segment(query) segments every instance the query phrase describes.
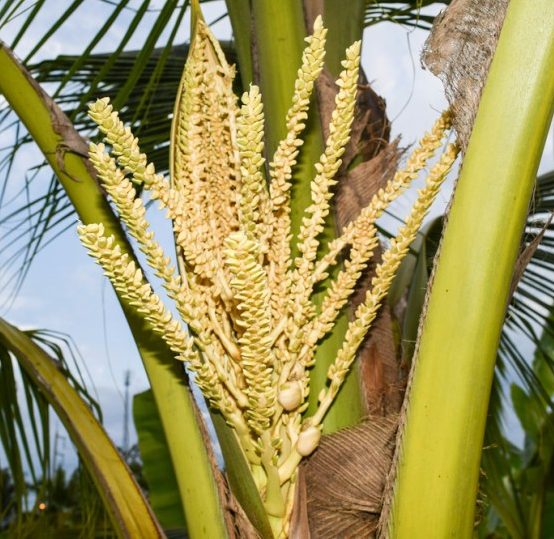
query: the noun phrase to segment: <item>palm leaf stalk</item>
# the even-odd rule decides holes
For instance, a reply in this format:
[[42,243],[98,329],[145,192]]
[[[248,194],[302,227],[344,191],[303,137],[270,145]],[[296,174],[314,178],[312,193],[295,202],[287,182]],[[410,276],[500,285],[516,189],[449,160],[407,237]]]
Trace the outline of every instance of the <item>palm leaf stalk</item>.
[[487,409],[500,333],[504,318],[511,278],[539,162],[554,106],[554,6],[549,0],[530,3],[522,0],[511,0],[480,106],[444,235],[419,342],[402,438],[388,531],[391,536],[400,538],[423,534],[427,537],[472,537],[479,470]]
[[[508,307],[499,345],[485,435],[482,465],[483,472],[479,487],[484,496],[478,503],[476,520],[483,519],[478,528],[479,536],[487,537],[493,531],[503,537],[501,530],[509,537],[524,537],[542,525],[547,529],[550,521],[536,517],[543,501],[547,513],[549,502],[541,499],[544,487],[539,480],[548,462],[544,462],[553,438],[554,432],[546,428],[541,432],[544,442],[537,443],[538,436],[527,436],[522,450],[513,444],[512,424],[504,422],[511,402],[519,418],[524,430],[528,431],[529,418],[548,426],[549,414],[552,407],[552,388],[553,364],[551,343],[554,336],[552,312],[545,298],[554,295],[551,264],[553,241],[551,217],[554,211],[553,172],[537,177],[533,200],[526,222],[524,239],[511,283],[514,294]],[[409,298],[408,308],[410,325],[416,325],[404,333],[404,338],[415,344],[417,333],[417,323],[424,301],[426,281],[432,268],[432,259],[438,248],[442,226],[440,217],[429,229],[421,245],[417,247],[417,266],[422,267],[423,281],[414,278],[410,287],[410,298],[422,297],[415,302]],[[531,345],[537,348],[532,365],[524,350]],[[514,373],[517,377],[520,387],[514,386]],[[529,485],[529,478],[532,474],[536,482]],[[530,448],[537,444],[537,450],[530,454]],[[537,327],[542,328],[543,335],[537,334]]]
[[[121,304],[138,348],[150,381],[173,459],[173,463],[190,534],[202,537],[205,532],[214,537],[225,537],[226,530],[218,494],[203,434],[198,427],[198,417],[194,403],[184,381],[184,374],[179,365],[172,361],[172,355],[167,346],[142,318],[120,297]],[[25,125],[59,179],[83,223],[102,221],[107,230],[117,238],[121,249],[133,259],[134,256],[122,229],[98,184],[96,176],[82,154],[82,142],[63,114],[28,74],[6,47],[2,46],[0,50],[0,90]]]
[[[329,32],[325,65],[333,77],[337,77],[341,69],[341,62],[344,49],[351,43],[357,40],[361,40],[364,32],[364,10],[371,6],[366,0],[356,0],[348,3],[348,10],[345,15],[345,5],[331,0],[326,0],[323,4],[323,12]],[[309,7],[310,2],[304,2],[304,10],[306,11]]]
[[[458,151],[451,143],[430,172],[410,215],[378,265],[373,285],[348,328],[342,346],[327,371],[328,386],[320,390],[318,411],[303,417],[311,387],[310,373],[318,343],[329,333],[378,243],[375,221],[406,187],[439,146],[451,122],[445,112],[402,170],[375,197],[341,236],[327,245],[328,255],[317,261],[319,238],[329,213],[332,185],[348,140],[357,89],[360,42],[347,49],[325,150],[320,156],[311,185],[311,204],[306,208],[296,240],[297,257],[293,259],[290,246],[291,226],[288,194],[314,81],[322,70],[326,32],[319,17],[303,54],[290,109],[286,115],[287,137],[278,143],[268,170],[272,181],[268,189],[263,173],[264,117],[260,91],[254,84],[243,95],[240,109],[232,92],[233,70],[227,65],[217,41],[199,17],[177,102],[172,139],[172,183],[157,172],[106,98],[91,105],[90,114],[111,147],[111,156],[104,144],[90,145],[90,157],[119,215],[174,302],[181,321],[177,320],[145,280],[142,272],[100,223],[78,227],[82,242],[118,290],[165,340],[179,360],[186,362],[211,406],[222,414],[236,434],[263,502],[275,537],[288,537],[298,464],[318,447],[323,420],[341,387],[394,276]],[[172,219],[182,270],[178,275],[150,230],[143,202],[136,198],[134,184],[143,186]],[[346,245],[350,247],[349,259],[328,290],[318,313],[312,300],[315,285],[326,277]]]

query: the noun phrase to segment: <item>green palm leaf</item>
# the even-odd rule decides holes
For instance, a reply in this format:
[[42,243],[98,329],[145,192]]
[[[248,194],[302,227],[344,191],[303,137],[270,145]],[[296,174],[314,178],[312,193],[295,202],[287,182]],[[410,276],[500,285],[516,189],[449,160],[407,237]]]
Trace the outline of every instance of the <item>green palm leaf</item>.
[[[482,532],[483,538],[488,533],[495,533],[502,537],[546,537],[552,534],[552,522],[546,518],[554,496],[552,481],[548,479],[553,470],[554,425],[552,418],[552,396],[554,392],[554,346],[554,319],[549,299],[552,295],[552,259],[553,237],[550,217],[554,211],[554,171],[538,177],[533,204],[528,217],[522,251],[535,249],[523,273],[514,277],[520,278],[509,306],[504,330],[502,335],[497,366],[497,381],[491,402],[485,442],[488,448],[483,455],[483,466],[486,477],[481,483],[485,494],[484,503],[491,505]],[[525,435],[523,448],[516,447],[510,440],[511,436],[501,422],[502,400],[506,401],[510,398]],[[535,349],[534,358],[522,353],[521,349]],[[510,370],[519,377],[519,385],[514,384]],[[502,389],[511,386],[511,395],[502,395]],[[527,257],[523,253],[519,258],[523,262]]]
[[[43,330],[21,331],[0,319],[0,383],[2,398],[0,402],[0,440],[7,459],[7,467],[2,475],[13,479],[13,492],[10,500],[3,504],[3,517],[12,511],[16,518],[12,523],[14,533],[21,533],[25,530],[38,532],[39,521],[42,517],[37,509],[39,502],[54,495],[52,477],[55,455],[51,453],[50,426],[49,414],[53,411],[58,414],[76,445],[82,448],[84,438],[94,437],[100,445],[96,447],[96,454],[85,451],[81,453],[84,462],[113,503],[123,505],[118,489],[128,498],[125,503],[134,499],[139,508],[142,495],[121,458],[103,431],[99,423],[100,413],[98,405],[87,391],[75,349],[70,339],[65,335]],[[120,508],[111,514],[123,529],[133,530],[135,516],[123,506],[123,515],[117,518]],[[98,465],[104,459],[111,459],[108,476],[98,475]],[[151,517],[141,517],[138,524],[156,533],[156,524],[151,522]],[[29,491],[35,491],[33,506],[29,506]],[[87,507],[85,503],[80,510],[86,513]]]
[[[177,31],[188,8],[188,2],[179,3],[175,0],[165,3],[160,12],[152,12],[151,0],[144,0],[137,9],[131,7],[129,0],[123,0],[115,4],[101,3],[99,7],[106,15],[104,24],[96,29],[81,55],[36,65],[34,59],[49,40],[61,34],[62,26],[72,24],[90,1],[74,0],[42,35],[33,34],[33,47],[25,56],[24,65],[34,65],[34,74],[44,74],[46,66],[51,67],[47,81],[55,84],[56,91],[54,95],[71,115],[70,119],[86,133],[87,124],[84,120],[86,103],[99,94],[111,96],[120,109],[125,103],[134,113],[133,123],[154,128],[154,133],[139,133],[153,146],[168,138],[170,118],[175,93],[185,56],[179,54],[187,51],[173,47]],[[5,105],[0,110],[0,127],[13,138],[0,150],[0,170],[6,178],[0,189],[0,225],[6,231],[2,236],[3,265],[0,277],[0,290],[15,294],[21,285],[36,254],[70,226],[68,219],[74,214],[64,191],[54,177],[45,188],[39,186],[48,172],[43,170],[44,162],[38,154],[31,160],[26,156],[27,163],[34,161],[22,185],[18,166],[19,153],[31,139]],[[23,41],[41,18],[48,18],[49,7],[44,0],[37,2],[0,0],[0,28],[16,26],[18,30],[11,44],[17,52]],[[116,26],[125,26],[126,30],[114,51],[104,55],[92,54],[102,38]],[[131,40],[137,40],[137,34],[144,41],[139,51],[128,53]],[[163,159],[157,153],[166,154],[168,149],[162,146],[149,154],[156,159]],[[79,76],[86,72],[88,76],[86,85],[79,84]],[[144,23],[149,26],[149,31],[143,32]],[[21,196],[7,195],[13,190]],[[156,48],[157,41],[163,42],[163,46]]]
[[404,25],[410,27],[418,27],[426,29],[430,29],[434,20],[434,16],[421,13],[421,9],[431,6],[441,5],[445,6],[450,4],[451,0],[413,0],[409,2],[398,0],[387,1],[373,0],[366,0],[364,19],[365,26],[369,26],[386,21]]
[[[499,352],[500,358],[509,363],[520,378],[524,388],[546,405],[551,408],[552,389],[546,377],[538,374],[542,369],[554,373],[554,358],[551,347],[545,346],[546,339],[554,339],[554,318],[551,305],[551,299],[554,295],[554,226],[549,220],[554,211],[554,171],[537,177],[534,199],[528,217],[518,265],[512,281],[513,297],[508,307],[505,326]],[[535,368],[528,354],[522,353],[524,349],[536,350],[535,361],[541,364],[541,368]]]

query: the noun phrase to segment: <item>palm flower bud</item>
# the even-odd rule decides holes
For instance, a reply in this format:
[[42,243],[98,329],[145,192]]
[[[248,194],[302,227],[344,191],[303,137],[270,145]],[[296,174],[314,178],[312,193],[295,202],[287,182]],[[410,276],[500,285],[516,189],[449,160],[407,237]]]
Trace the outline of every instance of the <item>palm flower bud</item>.
[[300,432],[297,443],[296,448],[297,452],[302,456],[308,456],[318,447],[321,436],[321,431],[319,427],[311,426],[301,432]]
[[283,386],[278,395],[278,401],[281,406],[287,411],[293,411],[301,404],[303,397],[302,385],[297,381],[287,383]]

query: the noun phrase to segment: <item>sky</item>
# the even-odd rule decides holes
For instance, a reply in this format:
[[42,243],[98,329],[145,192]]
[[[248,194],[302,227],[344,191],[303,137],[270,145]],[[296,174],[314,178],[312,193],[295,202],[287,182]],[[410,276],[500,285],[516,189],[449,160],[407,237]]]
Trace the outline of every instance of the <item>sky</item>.
[[[0,297],[0,315],[21,328],[47,328],[72,335],[104,412],[104,425],[116,444],[123,444],[123,402],[125,373],[130,370],[130,393],[134,394],[147,389],[148,383],[134,344],[110,285],[100,270],[86,254],[77,238],[76,225],[40,253],[14,303],[6,311]],[[411,30],[387,22],[366,30],[363,43],[362,65],[374,89],[386,98],[388,114],[393,123],[393,136],[401,135],[404,145],[412,144],[429,128],[446,105],[441,84],[435,77],[420,67],[419,54],[427,32]],[[91,0],[75,14],[75,24],[65,25],[40,51],[40,58],[49,58],[61,54],[79,53],[83,45],[82,32],[96,30],[104,20],[111,6],[98,0]],[[74,467],[76,459],[71,443],[60,427],[54,427],[58,433],[58,462],[70,469]],[[125,31],[125,19],[112,28],[99,45],[97,51],[109,51]],[[169,245],[171,236],[169,227],[159,212],[150,211],[149,217],[157,232]],[[540,171],[554,169],[554,142],[551,130]],[[217,18],[224,8],[224,3],[220,1],[206,4],[205,17],[208,22]],[[231,33],[229,21],[224,19],[212,28],[219,39],[228,38]],[[451,192],[448,186],[440,196],[433,210],[434,215],[440,214],[448,201]],[[0,30],[0,38],[9,43],[18,26],[16,21]],[[30,31],[16,51],[22,58],[32,45],[34,33]],[[36,150],[29,149],[19,162],[20,173],[25,174],[25,164],[36,158]],[[61,0],[51,0],[50,17],[55,18],[66,4]],[[189,37],[189,20],[184,20],[176,42],[182,42]],[[146,26],[137,28],[136,37],[130,46],[136,49],[145,35]],[[51,24],[52,20],[40,19],[36,31]],[[137,439],[131,424],[131,444]]]

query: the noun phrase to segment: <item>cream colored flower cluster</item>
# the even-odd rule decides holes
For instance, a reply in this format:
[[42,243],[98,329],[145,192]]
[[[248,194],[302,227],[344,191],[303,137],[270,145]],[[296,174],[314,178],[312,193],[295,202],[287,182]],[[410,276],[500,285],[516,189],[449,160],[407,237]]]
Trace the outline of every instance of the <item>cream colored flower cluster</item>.
[[[292,239],[289,203],[292,177],[315,81],[323,67],[326,31],[318,18],[304,54],[286,121],[287,133],[269,164],[269,188],[264,173],[264,118],[261,96],[256,85],[243,95],[240,109],[232,90],[234,71],[226,62],[218,43],[202,21],[198,21],[175,109],[171,142],[171,182],[157,173],[106,98],[90,106],[90,116],[98,125],[111,149],[91,143],[90,158],[121,219],[174,302],[181,320],[176,320],[144,278],[142,273],[99,224],[78,227],[82,242],[127,299],[165,339],[178,358],[188,364],[211,406],[220,411],[237,435],[278,536],[287,534],[296,470],[301,458],[312,453],[319,441],[322,421],[344,379],[408,248],[457,154],[451,144],[431,171],[406,222],[385,252],[365,301],[358,308],[343,345],[328,372],[329,386],[319,394],[320,406],[313,417],[303,417],[310,389],[309,372],[318,342],[330,331],[378,243],[375,221],[418,174],[439,147],[450,122],[445,113],[422,141],[406,164],[338,238],[326,246],[324,256],[318,260],[319,237],[330,210],[332,190],[353,122],[361,43],[355,43],[346,52],[326,146],[315,168],[310,199],[297,239]],[[145,219],[145,208],[133,185],[141,184],[167,213],[173,224],[178,256],[178,271],[171,265]],[[350,247],[348,259],[327,292],[320,311],[311,301],[315,285],[325,278],[345,247]],[[291,257],[291,241],[295,241],[299,255],[294,261]]]

